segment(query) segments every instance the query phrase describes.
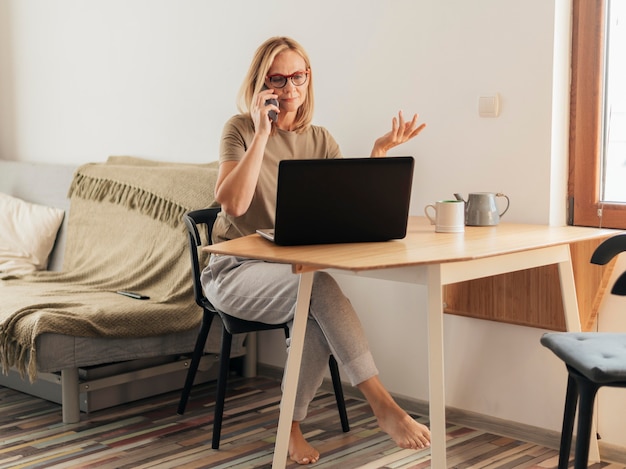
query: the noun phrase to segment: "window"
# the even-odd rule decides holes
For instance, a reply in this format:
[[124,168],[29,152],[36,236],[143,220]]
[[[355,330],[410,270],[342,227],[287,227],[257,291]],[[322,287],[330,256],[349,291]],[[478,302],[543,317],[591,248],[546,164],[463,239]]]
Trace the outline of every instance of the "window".
[[626,0],[574,0],[573,6],[571,108],[570,135],[570,174],[569,178],[570,222],[576,225],[626,229],[626,147],[626,99],[623,95],[626,53],[615,52],[617,41],[610,33],[624,35],[626,18],[616,10],[618,6],[623,6]]
[[604,105],[603,120],[603,142],[604,154],[601,177],[601,200],[619,202],[626,202],[626,0],[609,0],[609,7],[607,15],[606,53]]

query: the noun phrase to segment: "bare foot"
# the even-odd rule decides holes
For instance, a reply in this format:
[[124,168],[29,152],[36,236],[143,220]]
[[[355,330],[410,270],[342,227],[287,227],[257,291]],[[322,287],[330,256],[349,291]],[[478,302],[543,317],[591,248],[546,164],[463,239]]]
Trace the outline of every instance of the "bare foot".
[[401,408],[398,405],[381,383],[377,375],[357,385],[359,389],[363,392],[377,419],[380,428],[392,437],[392,438],[399,447],[407,449],[421,449],[430,446],[430,432],[427,427],[417,422],[412,418]]
[[381,429],[391,436],[391,437],[399,447],[406,449],[421,449],[430,446],[430,432],[427,427],[417,422],[404,411],[398,407],[397,409],[389,409],[377,418],[378,423]]
[[318,461],[320,456],[319,452],[306,441],[301,431],[299,422],[294,421],[292,424],[289,443],[289,455],[292,460],[299,464],[305,465],[314,463]]

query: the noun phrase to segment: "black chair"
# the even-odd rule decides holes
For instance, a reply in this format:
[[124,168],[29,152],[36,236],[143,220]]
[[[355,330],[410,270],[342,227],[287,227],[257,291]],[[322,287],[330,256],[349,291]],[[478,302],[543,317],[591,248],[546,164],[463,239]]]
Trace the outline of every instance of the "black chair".
[[[563,333],[547,333],[542,336],[541,343],[565,362],[568,372],[568,378],[564,416],[562,430],[558,469],[564,469],[568,467],[576,409],[579,404],[577,433],[575,452],[575,469],[587,468],[594,402],[597,391],[601,386],[626,387],[626,333],[591,332],[575,333],[561,332]],[[604,265],[621,252],[626,251],[626,234],[620,234],[607,239],[598,246],[592,255],[591,262],[595,264]],[[626,296],[626,271],[618,279],[611,290],[613,294]]]
[[[184,414],[186,406],[213,319],[217,317],[221,320],[222,330],[220,358],[213,428],[212,449],[219,449],[224,404],[230,360],[231,345],[233,335],[237,334],[276,329],[283,329],[287,339],[290,332],[286,323],[276,325],[238,319],[216,309],[205,296],[200,281],[201,268],[199,262],[198,249],[203,243],[197,225],[205,225],[207,240],[210,245],[213,225],[220,210],[219,208],[209,208],[189,212],[184,217],[184,221],[188,230],[192,268],[194,293],[196,302],[203,310],[203,318],[178,408],[178,414]],[[329,367],[343,431],[348,432],[349,426],[338,366],[335,358],[331,355],[329,359]]]

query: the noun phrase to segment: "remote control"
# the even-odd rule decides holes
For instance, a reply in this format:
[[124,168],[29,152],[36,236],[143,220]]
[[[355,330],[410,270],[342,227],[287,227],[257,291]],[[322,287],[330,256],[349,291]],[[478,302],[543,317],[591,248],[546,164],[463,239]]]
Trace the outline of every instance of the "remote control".
[[117,294],[123,295],[131,298],[143,300],[149,299],[151,297],[140,294],[128,291],[116,291]]

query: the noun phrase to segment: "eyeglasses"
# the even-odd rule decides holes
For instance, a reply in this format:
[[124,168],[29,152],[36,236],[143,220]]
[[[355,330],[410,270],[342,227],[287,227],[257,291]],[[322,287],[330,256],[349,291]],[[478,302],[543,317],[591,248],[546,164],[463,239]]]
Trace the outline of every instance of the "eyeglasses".
[[294,86],[300,86],[304,85],[307,81],[310,70],[304,71],[298,71],[290,75],[275,74],[269,75],[266,77],[271,87],[276,89],[280,89],[286,86],[288,80],[289,78]]

